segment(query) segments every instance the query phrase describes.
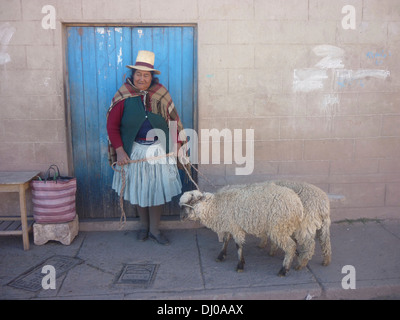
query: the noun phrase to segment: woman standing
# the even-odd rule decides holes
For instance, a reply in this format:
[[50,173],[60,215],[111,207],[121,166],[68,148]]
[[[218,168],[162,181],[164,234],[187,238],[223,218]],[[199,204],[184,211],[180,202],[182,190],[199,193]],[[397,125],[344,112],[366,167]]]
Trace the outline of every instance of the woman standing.
[[[135,65],[129,65],[128,68],[132,69],[132,77],[127,79],[126,83],[118,90],[113,99],[107,114],[107,130],[110,144],[109,151],[110,163],[116,161],[119,166],[123,166],[126,174],[126,184],[123,197],[132,204],[137,206],[141,226],[136,237],[140,242],[149,238],[163,245],[168,245],[169,241],[159,229],[159,225],[164,204],[180,193],[182,187],[175,157],[169,156],[169,148],[171,136],[178,136],[183,129],[182,125],[168,90],[158,82],[154,75],[161,73],[154,68],[155,54],[149,51],[139,51]],[[119,195],[122,185],[121,172],[115,172],[112,187]],[[172,133],[170,137],[169,127],[170,121],[176,121],[177,135]],[[152,129],[156,129],[163,137],[154,136]],[[177,151],[183,142],[179,140],[171,142],[178,144]],[[130,160],[143,160],[138,162],[130,162]]]

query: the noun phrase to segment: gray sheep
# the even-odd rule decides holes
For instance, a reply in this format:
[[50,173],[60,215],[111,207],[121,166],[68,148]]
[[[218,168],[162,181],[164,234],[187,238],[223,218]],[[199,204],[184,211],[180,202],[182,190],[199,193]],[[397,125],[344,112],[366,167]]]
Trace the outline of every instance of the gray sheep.
[[[292,189],[299,197],[303,205],[304,211],[304,217],[302,223],[302,229],[307,229],[307,233],[306,248],[299,247],[299,262],[296,269],[300,269],[306,266],[308,262],[313,256],[315,247],[315,236],[317,236],[322,250],[323,260],[322,265],[326,266],[330,264],[331,258],[330,225],[331,225],[330,214],[330,203],[327,194],[319,188],[311,184],[305,182],[289,181],[284,180],[280,181],[273,181],[275,184]],[[277,247],[274,243],[271,243],[270,255],[274,255],[276,251]],[[259,246],[262,247],[266,246],[267,238],[264,237]]]
[[285,255],[282,268],[277,275],[285,276],[289,270],[296,251],[296,243],[306,249],[308,239],[307,230],[303,229],[302,222],[304,218],[302,201],[293,190],[271,183],[254,184],[224,188],[214,193],[203,193],[197,190],[186,192],[181,196],[179,203],[183,213],[183,218],[200,222],[224,238],[223,248],[217,259],[221,261],[225,258],[228,241],[232,235],[236,244],[238,256],[237,272],[243,271],[245,262],[243,255],[243,245],[247,233],[263,239],[267,236],[270,240],[284,251]]

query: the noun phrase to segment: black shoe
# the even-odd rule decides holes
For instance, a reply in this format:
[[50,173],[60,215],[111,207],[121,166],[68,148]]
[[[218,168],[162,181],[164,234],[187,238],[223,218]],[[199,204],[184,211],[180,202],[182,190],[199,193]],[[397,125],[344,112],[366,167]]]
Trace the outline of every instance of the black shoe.
[[137,240],[142,242],[146,240],[147,240],[148,236],[148,231],[145,229],[140,229],[139,231],[138,229],[137,236]]
[[162,245],[168,245],[170,244],[169,241],[161,232],[157,235],[156,236],[149,232],[148,234],[149,238],[153,240]]

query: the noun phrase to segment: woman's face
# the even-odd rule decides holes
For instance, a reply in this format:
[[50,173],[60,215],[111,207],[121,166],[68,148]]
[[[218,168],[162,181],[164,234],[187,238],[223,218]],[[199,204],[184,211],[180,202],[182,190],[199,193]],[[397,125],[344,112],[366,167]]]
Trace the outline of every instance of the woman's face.
[[151,72],[147,71],[137,70],[136,71],[134,74],[134,78],[133,80],[136,87],[141,90],[147,90],[151,84],[152,78]]

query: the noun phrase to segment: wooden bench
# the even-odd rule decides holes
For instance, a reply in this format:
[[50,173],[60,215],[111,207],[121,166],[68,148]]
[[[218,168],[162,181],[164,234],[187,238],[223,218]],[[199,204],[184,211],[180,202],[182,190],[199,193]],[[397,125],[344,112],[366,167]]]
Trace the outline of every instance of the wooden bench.
[[4,217],[0,217],[0,235],[22,235],[23,241],[23,246],[24,250],[29,250],[29,231],[31,230],[33,222],[33,218],[30,218],[28,223],[26,200],[26,191],[30,186],[30,181],[41,172],[36,171],[31,171],[27,172],[0,172],[0,192],[18,192],[19,196],[20,216]]

